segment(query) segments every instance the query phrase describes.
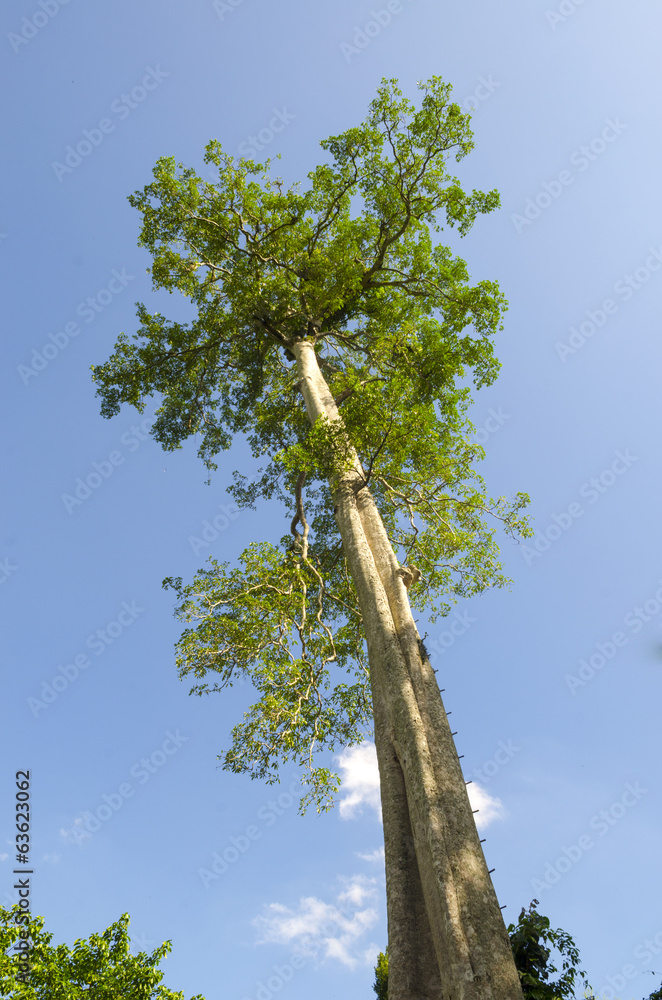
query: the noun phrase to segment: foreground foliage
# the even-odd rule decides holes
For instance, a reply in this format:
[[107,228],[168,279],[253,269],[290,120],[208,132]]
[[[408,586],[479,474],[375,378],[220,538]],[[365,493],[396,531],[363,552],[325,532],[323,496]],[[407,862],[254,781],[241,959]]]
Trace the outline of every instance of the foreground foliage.
[[[10,910],[0,906],[0,997],[18,1000],[119,1000],[185,1000],[184,992],[174,992],[161,984],[163,973],[157,966],[172,949],[168,940],[149,954],[143,951],[135,955],[130,954],[129,915],[124,914],[104,932],[74,942],[73,948],[52,944],[52,934],[44,931],[44,919],[22,914],[17,906]],[[22,960],[20,948],[22,941],[26,957]],[[205,1000],[200,994],[190,1000]]]
[[[521,981],[525,1000],[565,1000],[574,996],[578,978],[583,981],[585,989],[591,992],[585,974],[580,968],[579,951],[572,937],[561,929],[552,929],[548,918],[537,912],[538,901],[534,899],[528,909],[521,909],[517,925],[510,924],[508,930],[514,957]],[[551,978],[560,971],[558,979]],[[553,963],[560,961],[560,969]],[[554,958],[554,952],[558,953],[558,958]]]

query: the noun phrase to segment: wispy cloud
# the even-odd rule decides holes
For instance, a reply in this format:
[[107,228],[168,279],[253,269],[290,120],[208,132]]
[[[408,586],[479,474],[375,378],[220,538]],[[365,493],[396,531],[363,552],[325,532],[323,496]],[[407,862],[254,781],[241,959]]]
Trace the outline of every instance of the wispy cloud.
[[356,852],[358,856],[363,860],[372,863],[383,863],[385,859],[385,854],[384,847],[381,846],[368,853],[364,853]]
[[288,945],[303,955],[312,956],[321,960],[334,959],[351,968],[373,960],[379,949],[372,941],[367,945],[363,939],[365,934],[378,921],[377,897],[380,890],[375,879],[369,879],[361,875],[341,879],[345,886],[331,903],[313,896],[301,898],[296,909],[291,909],[277,902],[265,906],[265,912],[253,921],[260,934],[258,944],[273,943]]

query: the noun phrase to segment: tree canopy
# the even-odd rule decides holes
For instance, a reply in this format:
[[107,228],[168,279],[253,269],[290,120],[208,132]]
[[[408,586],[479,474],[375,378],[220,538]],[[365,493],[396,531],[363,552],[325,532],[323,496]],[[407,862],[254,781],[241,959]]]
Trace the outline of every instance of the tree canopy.
[[[309,173],[306,189],[271,176],[270,164],[231,157],[213,140],[204,155],[217,177],[211,182],[169,157],[158,160],[151,183],[128,199],[142,216],[140,242],[151,254],[153,287],[186,296],[196,311],[192,323],[175,322],[138,305],[139,329],[132,339],[122,334],[108,363],[92,366],[105,417],[111,417],[127,402],[142,412],[150,395],[160,400],[151,434],[168,451],[194,436],[208,469],[240,434],[264,463],[252,483],[237,472],[230,490],[240,507],[254,507],[259,499],[277,499],[292,520],[289,536],[251,544],[235,566],[212,559],[190,585],[169,577],[178,600],[177,615],[188,624],[177,649],[180,675],[194,677],[193,694],[219,691],[242,675],[250,677],[260,697],[233,731],[232,745],[221,757],[224,767],[275,782],[283,762],[293,759],[307,774],[307,801],[327,809],[338,786],[338,777],[316,762],[318,752],[361,742],[371,726],[364,624],[338,531],[329,479],[357,460],[398,558],[418,565],[423,578],[411,591],[412,605],[434,618],[449,611],[449,600],[505,584],[489,515],[513,535],[530,533],[521,514],[526,495],[490,500],[474,465],[484,451],[471,440],[469,375],[477,387],[491,383],[500,369],[492,347],[507,303],[494,280],[471,282],[465,262],[435,238],[444,226],[464,236],[479,215],[499,206],[497,191],[465,193],[448,168],[474,148],[469,119],[450,98],[451,87],[435,76],[419,86],[424,95],[417,109],[391,80],[384,80],[363,124],[320,142],[328,159]],[[310,345],[339,417],[311,420],[302,398],[301,364],[294,357],[303,344]]]

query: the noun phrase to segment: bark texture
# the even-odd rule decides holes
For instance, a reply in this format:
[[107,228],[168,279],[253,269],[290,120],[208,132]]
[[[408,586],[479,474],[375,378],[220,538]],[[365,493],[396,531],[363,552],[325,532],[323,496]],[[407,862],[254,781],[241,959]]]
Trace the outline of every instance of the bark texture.
[[[351,467],[331,476],[336,518],[364,620],[370,667],[376,748],[379,766],[384,825],[389,945],[389,1000],[522,1000],[522,993],[505,926],[482,851],[463,776],[436,679],[412,617],[406,587],[397,572],[399,566],[357,456],[350,449]],[[320,418],[339,423],[340,414],[318,365],[312,340],[294,344],[302,392],[311,424]]]

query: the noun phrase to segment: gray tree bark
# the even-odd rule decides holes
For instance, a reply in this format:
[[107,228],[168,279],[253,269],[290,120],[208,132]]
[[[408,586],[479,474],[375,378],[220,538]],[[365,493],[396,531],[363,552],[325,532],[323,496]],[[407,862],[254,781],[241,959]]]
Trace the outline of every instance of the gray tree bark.
[[[370,667],[376,749],[379,766],[384,826],[389,946],[389,1000],[522,1000],[522,993],[505,926],[480,844],[464,780],[436,679],[417,631],[397,560],[368,487],[357,455],[350,450],[351,466],[331,478],[338,527],[364,621]],[[291,345],[297,361],[301,389],[311,424],[321,417],[338,424],[341,416],[317,363],[313,342],[304,340]]]

